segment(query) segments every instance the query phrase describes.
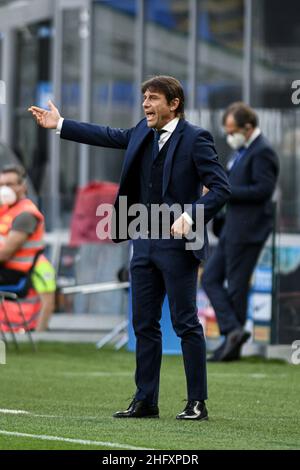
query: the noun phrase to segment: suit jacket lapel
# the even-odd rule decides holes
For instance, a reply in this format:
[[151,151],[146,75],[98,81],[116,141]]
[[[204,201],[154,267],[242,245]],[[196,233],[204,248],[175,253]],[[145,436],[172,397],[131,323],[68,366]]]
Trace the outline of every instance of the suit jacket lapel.
[[173,159],[176,148],[180,140],[181,139],[185,124],[185,120],[184,119],[180,119],[176,128],[173,134],[170,139],[171,139],[170,144],[168,149],[164,166],[163,177],[163,193],[162,195],[164,196],[168,186],[171,174],[172,164]]
[[243,166],[247,163],[250,157],[255,150],[258,143],[259,143],[260,135],[254,141],[247,149],[245,153],[241,158],[239,162],[238,161],[236,165],[233,165],[231,172],[230,170],[230,176],[232,172],[233,175],[234,174]]
[[120,180],[120,184],[121,183],[125,180],[124,179],[127,174],[129,169],[138,153],[139,149],[150,132],[152,132],[152,129],[147,126],[146,126],[139,131],[139,135],[137,136],[131,141],[129,146],[127,150],[123,168]]

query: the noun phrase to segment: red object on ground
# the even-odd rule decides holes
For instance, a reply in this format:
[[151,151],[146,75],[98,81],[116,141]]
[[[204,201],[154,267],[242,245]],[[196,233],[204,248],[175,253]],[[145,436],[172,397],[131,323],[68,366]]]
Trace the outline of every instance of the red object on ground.
[[[20,312],[19,305],[15,302],[6,300],[4,301],[5,307],[9,321],[11,324],[12,328],[15,332],[35,329],[41,308],[41,303],[40,298],[36,291],[31,288],[28,293],[25,299],[20,299],[20,304],[21,304],[23,313],[26,321],[26,324],[24,328],[24,322]],[[7,324],[3,309],[3,308],[0,304],[0,315],[1,329],[6,332],[11,331]]]
[[113,205],[115,201],[119,187],[118,184],[110,182],[97,182],[95,181],[82,188],[79,188],[77,192],[75,204],[71,222],[71,237],[70,244],[73,246],[77,246],[86,243],[98,243],[109,242],[111,241],[109,237],[99,239],[97,232],[97,227],[99,223],[106,215],[101,216],[97,216],[97,208],[102,204],[108,204]]

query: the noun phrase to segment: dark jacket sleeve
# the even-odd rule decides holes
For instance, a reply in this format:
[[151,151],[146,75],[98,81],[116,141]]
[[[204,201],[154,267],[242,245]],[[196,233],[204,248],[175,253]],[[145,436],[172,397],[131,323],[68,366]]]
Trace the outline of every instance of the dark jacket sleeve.
[[263,152],[261,152],[254,157],[252,164],[251,173],[252,183],[248,185],[243,185],[241,186],[232,184],[231,189],[232,192],[230,202],[261,202],[270,199],[274,191],[276,184],[279,169],[278,158],[274,151],[270,148],[265,148]]
[[193,158],[201,181],[210,191],[193,203],[192,207],[191,216],[194,221],[196,220],[196,208],[198,204],[204,204],[204,222],[206,223],[213,218],[215,214],[219,211],[229,198],[231,193],[227,175],[219,161],[211,134],[207,131],[201,131],[198,135],[194,144],[193,151]]
[[133,129],[125,129],[113,128],[106,126],[100,126],[95,124],[83,123],[65,119],[63,122],[62,130],[60,135],[62,139],[68,140],[90,145],[97,146],[121,149],[126,149],[128,145]]

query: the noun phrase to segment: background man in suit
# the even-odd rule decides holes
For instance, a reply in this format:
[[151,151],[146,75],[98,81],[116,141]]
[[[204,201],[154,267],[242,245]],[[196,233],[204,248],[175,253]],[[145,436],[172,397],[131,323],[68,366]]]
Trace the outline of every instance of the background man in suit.
[[[29,109],[42,127],[58,129],[62,138],[92,145],[126,149],[121,176],[119,192],[115,203],[116,213],[120,211],[120,196],[128,196],[128,206],[137,203],[143,203],[150,213],[151,205],[164,203],[170,206],[176,202],[182,207],[186,204],[190,204],[190,210],[171,222],[168,228],[172,235],[169,239],[133,239],[133,257],[131,263],[131,272],[133,323],[136,339],[136,394],[128,409],[114,414],[116,418],[145,417],[158,417],[159,380],[162,351],[160,323],[162,305],[166,292],[169,300],[173,327],[181,339],[188,394],[188,402],[183,412],[177,415],[177,419],[208,419],[205,402],[207,398],[205,342],[202,327],[197,318],[196,295],[198,266],[207,251],[207,238],[206,234],[203,248],[192,252],[185,249],[185,240],[195,219],[197,205],[204,204],[205,223],[214,216],[227,200],[230,192],[226,174],[218,160],[211,135],[206,131],[187,122],[184,118],[184,94],[181,84],[173,77],[157,76],[142,85],[144,118],[135,128],[125,130],[82,123],[62,119],[58,111],[50,101],[50,112],[33,106]],[[201,197],[203,183],[211,190],[206,196]],[[125,240],[117,236],[115,241]]]
[[[231,196],[226,207],[226,215],[218,246],[206,264],[202,278],[202,285],[210,300],[216,314],[221,334],[225,336],[224,342],[215,352],[210,360],[216,361],[239,360],[242,345],[251,335],[243,328],[246,320],[248,295],[250,279],[261,250],[273,226],[273,208],[272,197],[276,184],[279,171],[279,165],[277,156],[258,128],[258,118],[255,112],[242,102],[237,102],[229,106],[223,117],[223,123],[227,136],[227,142],[235,151],[233,157],[229,162],[228,168],[231,187]],[[223,285],[227,279],[227,288]]]

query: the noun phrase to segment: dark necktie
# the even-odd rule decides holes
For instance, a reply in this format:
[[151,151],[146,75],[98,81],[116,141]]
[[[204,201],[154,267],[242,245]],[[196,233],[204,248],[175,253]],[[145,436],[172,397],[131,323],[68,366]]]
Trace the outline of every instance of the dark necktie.
[[159,146],[159,142],[158,144],[161,135],[167,131],[162,129],[158,131],[154,129],[154,136],[153,145],[152,158],[153,162],[157,157],[160,151]]
[[244,147],[242,147],[236,151],[233,158],[233,163],[231,169],[232,170],[238,163],[241,159],[245,153],[247,149]]

